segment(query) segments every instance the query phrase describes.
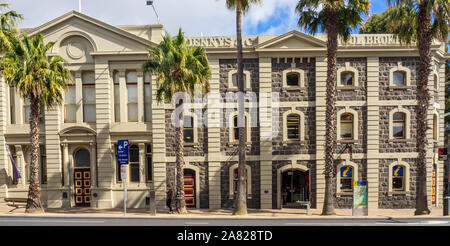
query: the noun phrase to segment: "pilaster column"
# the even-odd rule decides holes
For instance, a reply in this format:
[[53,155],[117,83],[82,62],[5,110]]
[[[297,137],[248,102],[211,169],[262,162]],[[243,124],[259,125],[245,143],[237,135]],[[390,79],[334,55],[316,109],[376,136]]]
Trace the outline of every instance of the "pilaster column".
[[211,68],[210,91],[208,95],[208,109],[207,122],[208,124],[207,128],[208,134],[208,172],[209,194],[209,208],[214,209],[221,208],[221,194],[220,185],[221,181],[220,170],[221,169],[220,162],[221,153],[220,150],[220,127],[221,109],[220,94],[219,90],[220,86],[219,64],[219,60],[217,58],[208,60]]
[[70,176],[70,162],[68,149],[68,145],[69,144],[65,143],[63,145],[62,143],[63,151],[63,159],[64,177],[64,187],[66,188],[70,188],[70,181],[71,183]]
[[165,202],[166,196],[165,191],[166,186],[166,161],[165,157],[166,153],[165,136],[165,118],[164,103],[158,103],[156,99],[157,82],[157,77],[152,73],[151,79],[151,83],[152,87],[151,91],[152,95],[152,103],[151,118],[153,149],[153,181],[155,193],[157,208],[165,208]]
[[[438,75],[439,79],[438,86],[438,100],[437,104],[439,105],[438,114],[438,147],[449,147],[444,145],[445,133],[445,116],[444,118],[445,110],[445,93],[446,89],[445,82],[445,61],[440,61],[440,63],[438,66]],[[443,195],[444,179],[444,169],[445,161],[437,161],[438,169],[436,173],[437,179],[436,186],[437,188],[436,197],[441,199],[437,199],[437,205],[441,207],[444,205],[442,200]]]
[[110,71],[107,58],[102,57],[95,57],[95,76],[96,111],[97,153],[96,151],[97,163],[97,168],[98,186],[93,192],[98,194],[95,200],[99,208],[110,208],[113,206],[112,197],[112,190],[111,190],[114,180],[115,174],[113,165],[116,163],[112,160],[111,153],[110,125],[112,118],[111,111],[112,105],[110,104],[111,98],[111,89],[112,83],[110,83],[109,72]]
[[367,129],[367,170],[368,192],[368,209],[378,209],[379,191],[379,131],[380,133],[379,124],[380,120],[379,105],[379,57],[368,57],[367,60]]
[[90,164],[91,182],[91,186],[92,188],[96,188],[97,186],[97,158],[96,143],[90,143]]
[[326,131],[325,127],[326,123],[326,89],[327,67],[327,57],[316,57],[316,188],[316,197],[317,209],[322,209],[324,201],[325,195],[325,178],[324,174],[325,166],[325,153]]
[[272,74],[271,76],[272,66],[271,58],[259,58],[259,80],[260,84],[259,88],[260,94],[259,98],[260,134],[260,190],[261,188],[260,197],[261,209],[272,209],[272,156],[272,134],[274,130],[281,130],[279,129],[273,129],[272,112]]

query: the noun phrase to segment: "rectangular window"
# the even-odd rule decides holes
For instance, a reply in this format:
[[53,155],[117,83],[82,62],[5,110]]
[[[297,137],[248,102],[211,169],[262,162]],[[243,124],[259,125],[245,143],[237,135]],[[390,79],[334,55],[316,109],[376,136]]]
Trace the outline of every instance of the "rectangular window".
[[394,113],[393,130],[393,136],[394,138],[403,139],[405,138],[405,121],[404,114],[400,113],[396,113],[395,115]]
[[406,85],[405,73],[400,71],[398,71],[393,73],[393,81],[394,79],[393,84],[396,85]]
[[184,126],[183,130],[184,142],[187,143],[194,143],[194,132],[193,121],[193,117],[185,116],[183,122]]
[[299,115],[293,114],[295,115],[288,115],[287,118],[287,136],[288,140],[299,140],[300,138],[300,119]]
[[300,85],[299,82],[300,74],[295,72],[293,73],[289,73],[286,75],[286,79],[287,85],[288,86],[296,87]]
[[146,147],[146,161],[147,181],[152,181],[152,176],[153,172],[152,167],[152,149],[151,144],[147,144]]
[[397,165],[393,167],[392,172],[392,190],[399,191],[403,191],[404,189],[404,166],[398,165]]
[[353,73],[351,72],[342,72],[341,75],[341,86],[353,86],[354,84],[353,77]]
[[95,102],[96,104],[95,83],[95,73],[92,71],[86,71],[82,72],[82,86],[83,108],[83,116],[84,122],[95,122],[96,120],[96,107]]
[[118,71],[114,71],[113,73],[113,77],[114,95],[114,114],[115,122],[120,122],[120,76]]
[[135,71],[128,71],[126,74],[127,97],[127,101],[128,121],[131,122],[137,122],[138,120],[138,95],[137,90],[138,92],[137,85],[137,72]]
[[30,107],[30,100],[28,98],[24,98],[23,103],[23,115],[24,123],[27,124],[29,123],[30,117],[31,108]]
[[40,146],[40,164],[41,184],[47,184],[47,167],[46,150],[45,146]]
[[139,147],[136,145],[131,145],[129,148],[129,174],[130,182],[139,182]]
[[350,192],[352,191],[353,183],[353,168],[350,166],[344,166],[340,168],[340,190],[343,192]]
[[150,122],[151,120],[151,104],[152,100],[151,89],[151,76],[149,72],[148,72],[144,74],[144,118],[145,122]]
[[[234,73],[232,76],[232,80],[233,86],[234,88],[238,88],[238,73]],[[243,74],[244,89],[245,87],[246,89],[246,74]]]
[[68,86],[68,91],[65,95],[65,111],[64,118],[66,123],[72,123],[76,122],[76,107],[77,109],[76,100],[76,87],[74,86]]
[[10,87],[10,124],[14,124],[16,123],[15,120],[15,87]]

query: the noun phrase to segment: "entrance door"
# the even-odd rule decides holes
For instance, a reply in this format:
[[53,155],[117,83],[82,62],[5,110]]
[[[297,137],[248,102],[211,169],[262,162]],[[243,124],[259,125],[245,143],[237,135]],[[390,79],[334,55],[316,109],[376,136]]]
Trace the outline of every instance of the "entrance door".
[[75,186],[74,184],[75,192],[75,205],[78,207],[89,207],[90,205],[91,191],[90,193],[91,183],[90,169],[89,168],[83,169],[79,168],[75,170],[74,175],[74,180]]
[[282,173],[281,191],[282,193],[282,204],[285,205],[294,204],[300,201],[309,201],[309,181],[308,172],[304,172],[297,170],[292,170],[292,169]]
[[185,169],[184,172],[184,185],[185,199],[186,207],[191,207],[195,208],[196,206],[195,195],[196,191],[195,176],[195,171],[194,171],[190,169]]
[[91,183],[90,160],[90,153],[85,149],[80,149],[75,153],[74,158],[75,163],[74,172],[74,185],[75,207],[90,207],[91,197]]

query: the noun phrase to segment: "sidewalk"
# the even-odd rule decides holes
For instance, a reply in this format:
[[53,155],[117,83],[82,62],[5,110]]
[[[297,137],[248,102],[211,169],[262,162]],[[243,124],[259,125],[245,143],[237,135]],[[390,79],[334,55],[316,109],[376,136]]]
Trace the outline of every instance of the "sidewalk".
[[[316,218],[385,218],[391,217],[393,218],[418,217],[414,215],[414,209],[379,209],[369,210],[369,216],[364,216],[352,217],[352,209],[335,209],[336,215],[332,216],[321,216],[321,210],[315,209],[311,209],[312,215],[306,215],[306,209],[274,209],[266,210],[248,209],[248,216],[232,216],[232,211],[224,209],[188,209],[188,215],[168,214],[167,210],[158,210],[155,216],[150,215],[148,209],[127,209],[127,217],[160,218],[178,218],[182,217],[193,218],[256,218],[307,218],[311,219]],[[76,216],[84,217],[88,216],[103,217],[124,217],[123,209],[119,208],[109,209],[83,208],[72,208],[68,209],[48,208],[45,211],[45,216]],[[25,208],[20,208],[10,212],[9,211],[14,208],[1,204],[0,207],[0,216],[36,216],[29,214],[25,214]],[[431,208],[431,214],[422,217],[443,217],[443,208]]]

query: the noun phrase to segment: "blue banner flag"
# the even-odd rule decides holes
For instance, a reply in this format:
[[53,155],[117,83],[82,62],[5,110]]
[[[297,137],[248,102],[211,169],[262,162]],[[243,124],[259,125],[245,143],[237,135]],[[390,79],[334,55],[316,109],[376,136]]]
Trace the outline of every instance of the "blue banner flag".
[[13,172],[14,179],[20,179],[21,177],[20,173],[15,164],[14,158],[13,158],[11,153],[7,145],[6,147],[6,151],[7,151],[10,158],[12,164]]

